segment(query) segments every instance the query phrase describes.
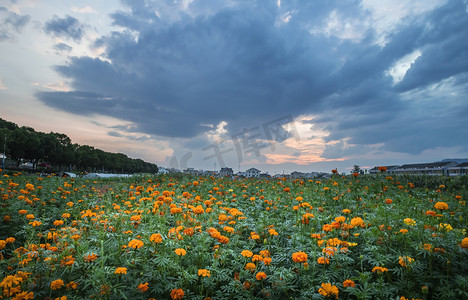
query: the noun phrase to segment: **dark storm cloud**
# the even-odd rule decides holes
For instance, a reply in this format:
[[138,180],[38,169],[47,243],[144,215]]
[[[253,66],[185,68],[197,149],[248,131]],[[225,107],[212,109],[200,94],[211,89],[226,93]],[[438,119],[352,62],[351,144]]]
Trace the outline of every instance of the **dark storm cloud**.
[[84,26],[77,19],[69,15],[63,18],[56,16],[45,24],[44,29],[45,33],[57,36],[65,37],[70,38],[77,42],[80,41],[84,34]]
[[415,36],[410,37],[416,40],[413,47],[422,47],[423,55],[416,60],[412,67],[405,76],[405,80],[398,85],[398,90],[404,91],[434,83],[449,77],[468,72],[468,18],[466,5],[461,1],[448,1],[447,5],[435,11],[415,29]]
[[30,15],[19,15],[9,10],[5,7],[0,7],[0,41],[9,40],[14,39],[15,35],[21,32],[24,27],[30,20]]
[[[358,145],[381,144],[393,151],[415,153],[442,145],[460,144],[466,130],[459,128],[463,120],[443,121],[455,114],[455,110],[448,107],[439,107],[433,110],[405,98],[402,93],[425,88],[429,84],[453,77],[453,85],[465,85],[467,81],[461,77],[466,70],[467,51],[466,26],[468,20],[463,1],[457,0],[415,19],[409,19],[388,37],[389,41],[384,47],[374,44],[375,32],[369,31],[359,40],[344,40],[324,35],[308,33],[310,29],[321,25],[332,10],[345,5],[348,12],[357,18],[365,16],[355,1],[328,1],[326,5],[298,2],[291,2],[280,7],[262,2],[233,2],[218,4],[209,10],[201,1],[194,1],[190,6],[190,12],[199,12],[193,16],[187,11],[175,13],[174,2],[126,1],[131,10],[112,14],[113,22],[127,30],[115,32],[96,41],[96,45],[105,46],[107,61],[85,57],[71,59],[70,63],[56,68],[59,73],[71,79],[74,92],[62,93],[55,92],[39,93],[38,97],[46,104],[72,113],[88,115],[106,115],[132,122],[137,126],[130,130],[162,136],[191,138],[210,129],[202,124],[217,124],[222,121],[227,121],[230,133],[263,124],[286,115],[314,114],[318,117],[314,121],[330,131],[329,141],[349,138],[348,144],[355,144],[356,149],[365,149]],[[422,53],[400,83],[394,86],[392,78],[386,73],[395,62],[419,48]],[[278,23],[279,16],[288,11],[294,14],[289,23]],[[458,109],[466,110],[467,104],[462,97],[453,99]],[[338,154],[339,143],[332,151]]]

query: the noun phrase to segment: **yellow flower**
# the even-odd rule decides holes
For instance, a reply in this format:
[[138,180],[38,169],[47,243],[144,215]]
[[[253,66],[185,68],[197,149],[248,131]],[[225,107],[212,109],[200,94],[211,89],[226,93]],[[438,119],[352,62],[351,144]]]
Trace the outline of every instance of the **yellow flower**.
[[337,300],[338,298],[339,291],[338,288],[334,285],[329,284],[331,283],[322,283],[320,288],[319,291],[320,294],[326,297],[332,297],[334,296]]
[[185,250],[181,248],[177,248],[175,251],[176,254],[180,256],[185,256],[186,254],[186,250]]
[[440,223],[439,226],[439,231],[446,231],[448,232],[454,229],[452,227],[450,224],[444,223]]
[[414,226],[416,223],[416,221],[410,218],[406,218],[405,217],[404,222],[406,225]]
[[123,267],[119,267],[115,270],[114,274],[127,274],[127,268]]
[[210,277],[211,273],[209,270],[203,269],[199,269],[198,272],[198,276],[209,277]]
[[50,288],[53,290],[57,290],[64,286],[64,284],[63,280],[59,279],[52,281],[50,285]]

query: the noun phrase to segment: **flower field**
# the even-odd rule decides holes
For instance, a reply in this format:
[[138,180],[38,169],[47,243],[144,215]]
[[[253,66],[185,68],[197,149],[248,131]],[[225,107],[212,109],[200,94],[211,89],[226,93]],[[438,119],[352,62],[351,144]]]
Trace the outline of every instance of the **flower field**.
[[333,175],[331,179],[311,180],[265,179],[234,179],[211,177],[166,176],[92,180],[0,173],[1,210],[0,215],[0,299],[245,299],[267,298],[274,299],[468,299],[468,249],[467,226],[468,210],[464,202],[468,195],[466,178],[422,178],[378,176],[344,177]]

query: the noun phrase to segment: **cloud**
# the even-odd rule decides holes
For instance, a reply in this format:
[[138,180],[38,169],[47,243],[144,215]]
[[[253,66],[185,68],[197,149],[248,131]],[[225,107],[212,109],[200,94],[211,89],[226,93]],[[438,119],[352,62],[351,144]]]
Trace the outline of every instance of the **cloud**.
[[31,18],[29,15],[20,15],[12,11],[5,7],[0,7],[0,41],[10,40],[14,39],[16,34],[21,33],[22,29],[24,28]]
[[[72,57],[67,64],[55,67],[56,71],[71,82],[72,92],[40,92],[36,96],[49,106],[76,114],[114,117],[132,124],[130,128],[120,130],[170,138],[189,139],[196,138],[206,146],[213,142],[207,136],[231,135],[263,125],[286,116],[315,115],[310,123],[329,135],[316,140],[328,144],[321,158],[336,159],[346,149],[354,154],[385,150],[409,153],[417,153],[444,145],[466,144],[466,121],[453,117],[466,109],[466,78],[468,41],[465,37],[468,19],[463,0],[454,0],[443,4],[434,0],[428,10],[413,5],[412,12],[386,19],[391,29],[385,31],[385,43],[376,43],[383,32],[356,21],[360,18],[374,18],[380,14],[350,1],[341,9],[342,1],[330,1],[320,5],[309,2],[297,4],[232,1],[208,5],[203,1],[180,3],[169,1],[125,2],[129,9],[112,14],[113,23],[123,29],[100,38],[95,44],[104,47],[103,59],[86,57]],[[334,20],[327,34],[319,34],[312,30],[327,21]],[[451,105],[440,105],[447,97],[441,93],[449,87],[459,93],[450,97]],[[316,152],[307,154],[310,160],[318,158]],[[430,96],[429,89],[439,90],[436,96]],[[288,16],[287,22],[277,25],[283,16]],[[399,13],[404,11],[404,2],[399,2]],[[349,17],[343,17],[347,8]]]
[[6,90],[7,89],[3,83],[1,77],[0,79],[0,90]]
[[70,52],[73,48],[70,46],[64,43],[59,43],[53,46],[53,48],[59,52]]
[[58,16],[54,16],[51,20],[45,23],[44,28],[45,33],[55,36],[59,36],[73,39],[74,41],[79,42],[83,36],[85,27],[75,18],[71,16],[67,15],[67,16],[63,18],[59,18]]
[[80,7],[74,6],[70,9],[74,12],[81,13],[97,13],[95,9],[90,6]]

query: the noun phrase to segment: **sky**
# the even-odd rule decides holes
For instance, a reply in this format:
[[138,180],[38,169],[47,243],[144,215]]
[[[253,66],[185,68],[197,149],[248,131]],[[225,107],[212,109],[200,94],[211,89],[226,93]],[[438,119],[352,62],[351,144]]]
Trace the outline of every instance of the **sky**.
[[230,167],[236,172],[255,167],[271,175],[296,171],[349,172],[354,165],[366,168],[383,165],[432,162],[448,158],[468,158],[468,0],[330,0],[326,1],[246,0],[125,0],[121,1],[17,0],[0,0],[0,117],[22,126],[30,126],[39,131],[66,133],[74,143],[90,145],[109,152],[120,152],[164,167],[218,170],[222,167]]

